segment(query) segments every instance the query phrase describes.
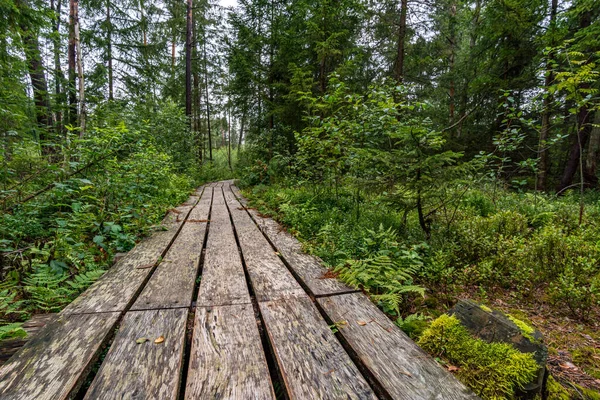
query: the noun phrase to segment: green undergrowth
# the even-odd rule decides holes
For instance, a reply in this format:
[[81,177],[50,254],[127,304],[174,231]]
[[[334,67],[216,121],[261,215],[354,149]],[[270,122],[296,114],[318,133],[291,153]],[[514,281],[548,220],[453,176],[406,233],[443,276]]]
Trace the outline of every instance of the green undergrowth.
[[[14,151],[10,159],[3,159],[5,173],[16,174],[0,176],[6,190],[0,190],[0,206],[5,208],[0,217],[0,339],[23,336],[24,332],[19,324],[33,314],[59,311],[102,275],[110,265],[115,253],[129,251],[141,238],[160,228],[159,224],[168,209],[184,201],[198,181],[197,175],[178,164],[171,155],[161,150],[156,140],[145,131],[129,129],[121,122],[111,126],[90,128],[85,140],[77,141],[77,155],[71,163],[60,168],[40,157],[36,149],[24,143]],[[55,171],[17,185],[13,183],[21,178],[17,175],[31,164],[31,170]],[[25,202],[19,200],[47,185],[50,189]],[[71,172],[91,163],[91,167],[71,176]],[[92,162],[102,156],[101,163]]]
[[[320,257],[347,282],[380,296],[399,292],[397,282],[404,286],[423,287],[442,304],[450,304],[466,287],[477,288],[479,295],[485,296],[487,292],[501,291],[525,302],[535,301],[549,305],[561,313],[583,321],[591,320],[600,306],[600,205],[596,194],[589,194],[586,199],[583,223],[578,223],[579,205],[576,197],[566,196],[558,198],[540,194],[518,193],[483,187],[479,189],[462,188],[458,199],[444,210],[429,216],[431,234],[428,240],[421,229],[416,211],[412,208],[404,208],[395,202],[393,191],[362,193],[358,199],[353,188],[341,186],[337,188],[284,182],[278,185],[258,185],[244,191],[261,213],[274,216],[304,243],[306,250]],[[387,308],[396,308],[401,312],[411,311],[419,297],[420,289],[401,298],[399,307],[393,304]]]
[[[484,184],[479,187],[455,187],[454,201],[427,217],[432,232],[429,238],[422,232],[416,210],[396,202],[396,194],[403,187],[363,191],[359,196],[353,187],[341,185],[336,187],[281,180],[278,184],[245,187],[244,192],[258,212],[273,217],[285,225],[289,231],[300,239],[306,251],[320,257],[328,267],[347,283],[364,290],[411,337],[418,339],[427,327],[429,321],[445,312],[463,293],[474,294],[481,300],[494,296],[500,296],[518,304],[542,306],[560,318],[565,315],[583,326],[589,326],[597,314],[600,301],[600,203],[597,193],[586,194],[583,224],[579,224],[579,201],[569,194],[559,198],[541,194],[512,192]],[[594,375],[599,369],[590,359],[588,350],[575,351],[574,362]],[[518,324],[524,335],[532,335],[527,316],[514,312],[514,316],[523,324]]]
[[480,339],[473,338],[454,316],[442,315],[431,323],[430,327],[424,331],[418,342],[421,347],[429,353],[443,358],[459,368],[456,376],[484,400],[509,399],[513,398],[516,391],[531,382],[537,373],[538,367],[531,354],[521,353],[508,343],[487,343]]

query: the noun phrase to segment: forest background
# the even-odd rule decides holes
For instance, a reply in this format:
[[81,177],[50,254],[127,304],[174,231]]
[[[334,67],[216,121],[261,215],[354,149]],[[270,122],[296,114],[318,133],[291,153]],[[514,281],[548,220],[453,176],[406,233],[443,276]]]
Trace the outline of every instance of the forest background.
[[[0,339],[24,335],[21,323],[35,313],[57,312],[109,269],[114,254],[127,251],[158,225],[166,210],[184,200],[192,188],[207,181],[236,177],[255,207],[282,222],[341,279],[364,290],[396,323],[417,340],[432,320],[465,296],[513,314],[544,332],[550,350],[550,371],[565,387],[553,395],[591,399],[600,387],[600,201],[598,170],[600,155],[600,2],[596,0],[382,0],[241,0],[227,7],[204,0],[84,0],[4,0],[0,2],[0,207]],[[440,353],[440,362],[454,366]]]

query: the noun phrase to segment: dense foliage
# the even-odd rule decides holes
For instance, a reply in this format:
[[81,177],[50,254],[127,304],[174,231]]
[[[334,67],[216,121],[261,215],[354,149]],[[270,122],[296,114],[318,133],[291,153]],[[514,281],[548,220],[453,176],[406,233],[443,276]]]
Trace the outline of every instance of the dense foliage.
[[[600,219],[598,165],[600,157],[600,3],[596,0],[438,0],[427,2],[400,0],[240,0],[229,9],[206,0],[101,2],[10,0],[1,3],[0,40],[0,205],[0,338],[23,335],[18,323],[33,313],[59,310],[105,271],[115,253],[126,251],[157,225],[165,211],[201,182],[237,176],[257,208],[278,218],[330,267],[332,274],[363,290],[403,329],[417,339],[431,321],[464,295],[535,319],[548,338],[558,379],[600,390],[599,334],[596,322],[600,315]],[[579,369],[573,378],[559,367],[573,361]],[[485,388],[508,397],[513,386]],[[565,317],[571,332],[563,333]]]

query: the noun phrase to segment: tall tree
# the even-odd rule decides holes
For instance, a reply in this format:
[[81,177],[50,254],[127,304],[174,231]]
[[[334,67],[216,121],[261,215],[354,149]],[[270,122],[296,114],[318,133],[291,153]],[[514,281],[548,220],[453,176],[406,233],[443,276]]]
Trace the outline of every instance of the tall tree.
[[400,12],[398,24],[397,43],[397,49],[393,67],[393,75],[396,81],[400,83],[403,81],[404,77],[405,44],[406,40],[407,26],[407,20],[408,0],[400,0]]
[[16,4],[21,14],[19,21],[19,25],[30,78],[33,89],[34,100],[37,122],[40,129],[40,139],[43,144],[43,148],[45,153],[51,152],[51,148],[47,142],[48,138],[45,133],[51,125],[51,113],[48,89],[38,36],[29,20],[32,10],[25,0],[18,0]]
[[186,61],[185,84],[185,112],[191,122],[192,108],[192,57],[193,35],[193,0],[187,0],[186,29]]
[[[553,59],[553,53],[549,51],[546,62],[545,81],[544,85],[546,92],[543,102],[543,108],[538,151],[539,153],[539,159],[537,179],[536,185],[538,190],[545,190],[549,165],[548,160],[548,152],[547,144],[551,127],[551,106],[553,102],[553,96],[548,90],[554,79],[554,72],[552,67]],[[550,48],[556,46],[556,41],[558,0],[551,0],[550,13],[550,21],[548,29],[548,34],[550,38],[549,43]]]

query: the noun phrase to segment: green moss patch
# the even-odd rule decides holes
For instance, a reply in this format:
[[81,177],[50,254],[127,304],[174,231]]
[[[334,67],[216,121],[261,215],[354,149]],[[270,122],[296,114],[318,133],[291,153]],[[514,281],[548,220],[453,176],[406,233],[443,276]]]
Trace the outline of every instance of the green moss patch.
[[513,398],[516,390],[522,388],[533,380],[537,376],[538,366],[533,358],[532,354],[522,353],[515,349],[512,345],[504,343],[489,343],[471,336],[467,329],[461,325],[458,319],[453,316],[443,315],[431,323],[430,327],[424,331],[419,341],[419,345],[431,354],[443,357],[460,368],[456,376],[483,399],[497,400]]
[[534,337],[535,329],[526,323],[516,318],[509,314],[505,315],[519,328],[523,336],[529,340],[533,343],[537,342],[536,341]]
[[480,308],[484,311],[490,313],[492,313],[492,309],[491,309],[488,307],[484,305],[480,305]]

